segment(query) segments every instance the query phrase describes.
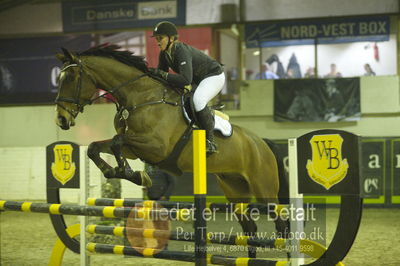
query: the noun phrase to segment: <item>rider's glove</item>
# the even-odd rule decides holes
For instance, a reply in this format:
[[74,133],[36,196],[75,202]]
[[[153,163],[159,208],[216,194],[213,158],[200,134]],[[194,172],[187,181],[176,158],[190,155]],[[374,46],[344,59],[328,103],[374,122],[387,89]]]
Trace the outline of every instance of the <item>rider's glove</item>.
[[168,72],[166,72],[160,69],[156,68],[149,68],[149,72],[150,72],[154,75],[162,78],[166,80],[167,80]]

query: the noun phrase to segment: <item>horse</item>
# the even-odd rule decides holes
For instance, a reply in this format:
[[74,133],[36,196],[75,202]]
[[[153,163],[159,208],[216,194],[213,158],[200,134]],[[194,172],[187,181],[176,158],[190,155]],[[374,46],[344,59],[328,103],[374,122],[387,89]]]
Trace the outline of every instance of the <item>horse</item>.
[[[159,165],[161,169],[170,170],[167,165],[158,163],[166,160],[174,150],[181,137],[190,127],[182,115],[182,90],[175,89],[152,76],[143,57],[134,55],[128,51],[121,51],[117,45],[97,46],[82,52],[71,52],[63,48],[63,53],[57,54],[57,58],[62,61],[63,67],[59,75],[59,86],[56,101],[56,124],[65,131],[75,125],[75,120],[79,113],[84,111],[84,107],[92,103],[99,88],[112,95],[117,106],[114,124],[117,134],[111,139],[93,142],[88,147],[88,156],[102,172],[106,178],[116,178],[127,179],[138,185],[151,186],[151,180],[145,171],[132,171],[126,159],[138,159],[153,165]],[[276,156],[269,145],[262,139],[248,130],[232,124],[233,132],[229,138],[216,133],[216,141],[220,151],[207,157],[207,172],[215,174],[218,182],[228,200],[233,203],[250,202],[253,196],[261,204],[279,204],[278,195],[280,189],[278,172],[284,167],[282,163],[279,170]],[[174,162],[181,171],[192,172],[193,165],[191,140],[189,137],[188,144],[184,145]],[[239,222],[246,235],[254,235],[257,230],[255,222],[245,215],[239,214]],[[270,212],[270,217],[274,219],[276,228],[281,234],[288,231],[287,222]],[[107,153],[115,156],[118,166],[113,168],[101,158],[100,153]],[[249,249],[249,256],[254,257],[256,251]]]

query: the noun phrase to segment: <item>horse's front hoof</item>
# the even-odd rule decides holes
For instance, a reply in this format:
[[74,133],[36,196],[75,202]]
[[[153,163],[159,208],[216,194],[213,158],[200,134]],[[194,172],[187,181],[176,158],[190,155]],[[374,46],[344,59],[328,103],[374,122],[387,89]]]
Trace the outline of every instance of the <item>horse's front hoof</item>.
[[115,178],[116,174],[116,173],[115,169],[111,168],[109,169],[108,169],[103,173],[105,178]]

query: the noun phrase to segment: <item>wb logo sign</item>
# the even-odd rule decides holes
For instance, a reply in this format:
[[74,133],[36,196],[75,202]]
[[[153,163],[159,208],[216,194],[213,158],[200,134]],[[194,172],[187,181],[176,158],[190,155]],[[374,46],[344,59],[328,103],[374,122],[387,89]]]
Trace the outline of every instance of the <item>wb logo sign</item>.
[[73,149],[70,144],[59,144],[54,146],[54,161],[51,166],[51,170],[54,178],[64,185],[66,183],[74,176],[76,169],[75,163],[72,160],[72,153]]
[[343,139],[338,133],[333,135],[315,135],[310,139],[310,143],[312,151],[312,160],[308,160],[306,166],[308,174],[313,181],[323,186],[328,190],[334,185],[342,181],[347,176],[348,164],[347,159],[342,159],[342,147]]

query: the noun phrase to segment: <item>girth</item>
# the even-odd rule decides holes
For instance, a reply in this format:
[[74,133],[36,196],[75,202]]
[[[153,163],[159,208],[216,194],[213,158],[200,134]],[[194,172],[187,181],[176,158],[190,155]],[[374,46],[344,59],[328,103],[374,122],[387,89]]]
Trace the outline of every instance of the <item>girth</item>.
[[169,172],[176,176],[179,176],[183,174],[183,172],[178,166],[178,160],[181,153],[184,148],[189,141],[193,130],[193,122],[189,124],[188,124],[187,128],[178,141],[175,145],[172,151],[168,156],[168,157],[163,160],[159,162],[154,164],[155,165],[160,168]]

